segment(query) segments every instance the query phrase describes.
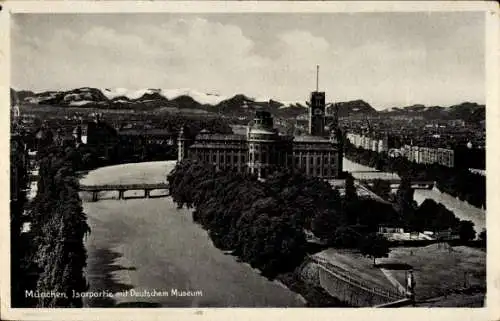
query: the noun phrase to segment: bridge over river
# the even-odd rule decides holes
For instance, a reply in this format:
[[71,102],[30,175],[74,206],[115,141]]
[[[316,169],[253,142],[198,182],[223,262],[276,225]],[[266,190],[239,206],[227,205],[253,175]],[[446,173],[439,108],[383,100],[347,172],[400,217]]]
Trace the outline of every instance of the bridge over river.
[[[391,188],[398,188],[401,181],[401,178],[396,174],[383,172],[375,170],[366,170],[353,170],[349,171],[353,176],[357,180],[363,183],[369,185],[373,185],[374,181],[380,180],[388,182],[391,186]],[[412,180],[412,188],[417,189],[426,189],[431,190],[435,185],[435,181],[425,180]]]
[[[92,201],[97,201],[98,199],[99,193],[107,191],[118,191],[118,200],[125,199],[125,191],[135,191],[144,190],[143,198],[162,197],[169,196],[169,193],[158,195],[151,195],[151,191],[156,190],[168,190],[169,188],[168,183],[136,183],[134,184],[109,184],[93,185],[89,185],[79,184],[79,190],[83,192],[92,192]],[[134,198],[138,198],[135,195]]]
[[[169,196],[164,198],[134,199],[124,202],[114,201],[82,202],[92,233],[84,240],[88,255],[86,273],[90,292],[108,291],[114,293],[135,290],[136,295],[106,297],[84,298],[84,307],[174,307],[178,308],[271,307],[302,307],[306,304],[302,298],[279,283],[270,281],[249,265],[240,263],[234,256],[225,253],[214,246],[207,232],[192,220],[192,211],[187,209],[179,209]],[[79,183],[84,186],[110,186],[107,188],[142,188],[163,187],[156,184],[165,181],[165,176],[175,167],[175,162],[158,162],[125,164],[100,168],[89,172]],[[143,292],[154,290],[171,295],[147,295]],[[175,295],[177,291],[192,291],[195,295]]]

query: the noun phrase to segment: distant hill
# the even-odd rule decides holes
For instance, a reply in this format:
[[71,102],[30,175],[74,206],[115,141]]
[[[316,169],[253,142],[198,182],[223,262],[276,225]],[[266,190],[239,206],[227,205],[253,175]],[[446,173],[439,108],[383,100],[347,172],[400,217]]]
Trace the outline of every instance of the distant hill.
[[[362,100],[353,100],[355,101],[342,102],[334,104],[339,107],[338,108],[339,117],[347,117],[351,116],[360,115],[372,116],[377,114],[377,110],[374,109],[371,105],[366,102]],[[335,108],[333,106],[329,108]]]
[[[288,118],[294,118],[307,113],[308,109],[306,102],[281,102],[276,100],[263,98],[257,99],[241,94],[228,97],[210,93],[204,93],[190,89],[147,89],[131,90],[123,88],[102,88],[84,87],[65,91],[48,91],[37,93],[30,91],[22,90],[17,92],[20,101],[33,104],[58,106],[62,107],[69,106],[86,108],[90,107],[118,109],[154,109],[167,110],[171,108],[178,110],[197,110],[218,113],[222,115],[240,117],[247,117],[254,114],[256,110],[266,110],[279,117]],[[485,106],[470,102],[466,102],[448,107],[436,106],[415,105],[403,107],[395,107],[378,111],[362,99],[331,104],[327,108],[327,114],[333,114],[335,105],[338,107],[339,117],[351,117],[376,116],[393,117],[397,116],[410,117],[418,116],[427,119],[462,119],[469,122],[479,122],[485,119]]]
[[460,119],[468,122],[477,123],[485,119],[485,105],[480,105],[476,103],[465,102],[460,104],[447,107],[435,106],[414,105],[400,108],[396,107],[391,108],[380,111],[380,113],[389,117],[394,116],[421,116],[426,119],[432,120],[443,119],[441,120]]
[[457,105],[451,106],[448,110],[450,117],[455,119],[472,120],[476,118],[480,118],[485,119],[485,105],[480,105],[476,103],[466,102]]
[[[35,96],[35,93],[33,91],[19,90],[21,91],[17,91],[17,93],[19,100],[23,101],[25,98]],[[15,90],[11,89],[11,92]]]

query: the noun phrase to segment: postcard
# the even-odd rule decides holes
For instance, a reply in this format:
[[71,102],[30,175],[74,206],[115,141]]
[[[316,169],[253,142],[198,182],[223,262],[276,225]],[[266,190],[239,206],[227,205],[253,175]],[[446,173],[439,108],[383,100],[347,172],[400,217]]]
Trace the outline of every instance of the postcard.
[[498,87],[498,6],[492,2],[166,1],[9,1],[2,3],[0,37],[1,97],[7,107],[2,111],[2,182],[10,181],[9,193],[3,193],[1,313],[4,320],[79,319],[287,319],[384,319],[494,320],[499,318],[498,218],[495,214],[499,153],[495,142],[499,124]]

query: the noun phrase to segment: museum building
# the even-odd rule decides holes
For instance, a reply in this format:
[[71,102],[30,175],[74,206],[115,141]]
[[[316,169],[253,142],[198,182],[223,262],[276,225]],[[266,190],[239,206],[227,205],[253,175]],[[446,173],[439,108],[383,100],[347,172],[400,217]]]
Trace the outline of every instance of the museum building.
[[247,172],[256,175],[260,178],[264,178],[278,168],[295,168],[303,171],[306,175],[330,179],[342,177],[342,168],[343,150],[342,133],[338,126],[338,114],[336,110],[333,125],[327,132],[325,128],[325,92],[315,91],[311,93],[309,108],[309,135],[292,136],[282,135],[274,126],[273,119],[270,113],[266,111],[257,111],[254,120],[249,123],[246,135],[230,134],[216,134],[203,130],[192,139],[188,137],[185,129],[181,129],[178,139],[178,161],[188,158],[215,165],[219,170],[233,170],[239,172]]

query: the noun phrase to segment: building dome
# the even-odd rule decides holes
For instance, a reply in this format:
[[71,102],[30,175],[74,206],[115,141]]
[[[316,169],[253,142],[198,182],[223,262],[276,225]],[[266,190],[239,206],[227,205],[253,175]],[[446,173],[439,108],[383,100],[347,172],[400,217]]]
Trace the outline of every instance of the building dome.
[[260,135],[275,135],[277,134],[276,131],[275,131],[271,129],[256,127],[251,127],[249,131],[251,133],[249,134]]
[[276,151],[276,145],[280,138],[276,129],[274,129],[273,123],[273,119],[270,113],[266,111],[257,111],[255,117],[248,130],[248,150],[249,160],[248,165],[250,173],[257,175],[258,178],[266,177],[276,163],[277,156]]
[[254,119],[249,127],[248,136],[249,139],[262,140],[273,140],[277,139],[278,133],[274,128],[273,123],[273,119],[270,113],[265,111],[257,111]]

